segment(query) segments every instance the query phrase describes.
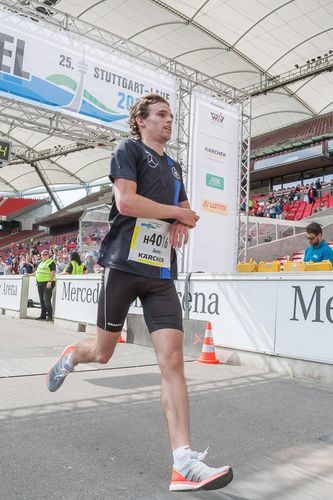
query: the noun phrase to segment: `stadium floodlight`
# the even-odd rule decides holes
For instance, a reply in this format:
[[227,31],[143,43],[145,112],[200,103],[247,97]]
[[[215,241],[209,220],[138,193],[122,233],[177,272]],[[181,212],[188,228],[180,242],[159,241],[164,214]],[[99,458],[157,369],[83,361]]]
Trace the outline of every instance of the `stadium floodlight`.
[[11,143],[8,141],[0,139],[0,168],[9,162],[10,162],[11,150]]

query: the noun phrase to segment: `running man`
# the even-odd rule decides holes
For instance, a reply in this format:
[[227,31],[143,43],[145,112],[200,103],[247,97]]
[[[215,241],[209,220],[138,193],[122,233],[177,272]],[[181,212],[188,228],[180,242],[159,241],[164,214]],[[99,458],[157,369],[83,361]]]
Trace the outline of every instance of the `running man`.
[[58,390],[67,375],[72,372],[79,363],[107,363],[113,354],[131,303],[138,297],[141,301],[145,320],[151,336],[161,374],[161,398],[163,411],[166,418],[174,462],[170,487],[170,491],[194,491],[202,489],[218,489],[227,485],[232,479],[232,467],[210,468],[202,462],[206,454],[193,451],[190,446],[188,397],[184,372],[182,311],[173,281],[177,278],[176,249],[187,243],[189,228],[194,228],[199,218],[191,209],[185,193],[180,166],[164,153],[164,147],[171,137],[173,117],[168,102],[158,94],[149,94],[138,100],[131,109],[129,120],[132,138],[122,140],[112,154],[110,179],[114,186],[113,201],[110,213],[110,230],[101,244],[99,264],[104,266],[103,287],[99,298],[96,339],[84,339],[76,346],[69,346],[63,352],[59,360],[48,374],[47,386],[51,392]]

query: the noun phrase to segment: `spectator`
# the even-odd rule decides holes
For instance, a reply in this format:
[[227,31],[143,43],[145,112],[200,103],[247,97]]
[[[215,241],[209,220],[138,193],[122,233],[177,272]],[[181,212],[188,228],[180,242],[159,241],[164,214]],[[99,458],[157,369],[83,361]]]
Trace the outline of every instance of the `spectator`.
[[56,267],[55,263],[49,254],[48,250],[43,249],[41,253],[41,257],[42,259],[39,263],[35,273],[32,274],[36,276],[36,279],[41,307],[41,313],[37,320],[43,320],[52,321],[53,312],[52,307],[51,298],[52,300],[52,293],[55,286],[55,275]]
[[324,260],[330,260],[333,265],[333,251],[326,242],[323,238],[322,232],[322,228],[320,224],[316,222],[311,222],[306,228],[306,236],[309,243],[309,247],[305,250],[304,262],[308,262],[311,261],[316,262],[320,262]]
[[255,200],[253,204],[252,211],[253,209],[253,215],[256,215],[257,213],[258,207],[259,209],[259,204],[257,200]]
[[69,262],[69,256],[68,251],[66,247],[63,247],[63,249],[62,253],[64,261],[68,264]]
[[301,196],[301,186],[302,185],[298,184],[295,189],[295,193],[297,201],[298,200],[300,200]]
[[78,275],[87,274],[88,272],[86,267],[82,262],[79,253],[76,251],[72,251],[70,255],[70,262],[62,273],[63,274],[69,274]]
[[314,187],[314,183],[311,183],[310,187],[308,191],[308,196],[309,202],[310,204],[314,204],[317,196],[316,188]]
[[6,266],[4,261],[1,255],[0,258],[0,275],[4,275],[5,273],[5,268]]
[[11,266],[11,274],[15,274],[15,275],[19,274],[19,258],[15,257],[12,261]]
[[296,196],[295,190],[294,186],[289,193],[288,198],[290,204],[292,204]]
[[273,198],[271,203],[269,204],[268,209],[269,213],[269,217],[275,219],[276,217],[276,210],[275,212],[276,207],[276,203],[274,198]]
[[33,260],[32,256],[30,254],[26,254],[23,264],[23,273],[25,274],[29,274],[29,275],[34,273],[34,269]]
[[10,259],[7,258],[5,261],[5,264],[4,275],[11,275],[12,273],[12,267]]
[[319,177],[316,181],[315,186],[317,194],[317,197],[322,198],[322,185],[320,180]]
[[94,254],[92,253],[87,253],[86,255],[85,266],[87,270],[88,273],[94,273],[94,265],[95,267]]
[[58,250],[57,252],[56,265],[56,273],[59,274],[63,272],[68,264],[68,260],[67,259],[65,260],[63,256],[63,252],[62,250]]
[[275,211],[277,220],[278,219],[282,219],[283,217],[282,203],[281,200],[279,200],[276,202]]
[[264,215],[264,208],[263,206],[259,204],[255,214],[258,217],[263,217]]

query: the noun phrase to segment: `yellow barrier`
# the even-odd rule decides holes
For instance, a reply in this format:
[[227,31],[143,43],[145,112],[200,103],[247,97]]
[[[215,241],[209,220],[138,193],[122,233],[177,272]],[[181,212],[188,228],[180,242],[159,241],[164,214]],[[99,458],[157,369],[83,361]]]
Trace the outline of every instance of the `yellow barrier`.
[[257,272],[258,266],[257,262],[256,262],[251,259],[249,262],[243,262],[245,263],[239,262],[237,265],[237,272]]
[[301,262],[285,261],[282,267],[280,262],[281,261],[273,261],[269,262],[263,261],[258,264],[251,259],[249,262],[239,263],[237,265],[237,272],[261,272],[265,273],[274,272],[280,272],[283,266],[283,272],[301,272],[310,271],[314,272],[319,271],[332,271],[333,267],[332,263],[328,260],[323,261],[318,263],[312,262]]
[[260,262],[258,266],[258,272],[265,272],[263,273],[272,272],[280,272],[281,268],[281,264],[280,261],[274,261],[268,262],[262,261],[264,262]]
[[299,262],[287,261],[284,263],[283,270],[285,272],[302,272],[306,271],[306,267],[307,267],[306,263],[302,262]]
[[311,261],[305,264],[307,264],[305,271],[332,271],[333,267],[331,262],[328,260],[323,260],[325,261],[315,263]]

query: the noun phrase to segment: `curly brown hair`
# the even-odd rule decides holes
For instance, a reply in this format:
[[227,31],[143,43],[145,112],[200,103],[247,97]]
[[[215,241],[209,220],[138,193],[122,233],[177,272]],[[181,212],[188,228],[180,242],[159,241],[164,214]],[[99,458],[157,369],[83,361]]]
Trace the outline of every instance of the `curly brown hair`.
[[150,93],[138,99],[130,109],[129,118],[128,122],[129,124],[131,135],[137,137],[141,137],[140,131],[137,123],[136,118],[140,116],[144,118],[147,118],[149,114],[149,105],[160,103],[164,103],[170,106],[168,101],[163,97],[158,94],[154,93]]

